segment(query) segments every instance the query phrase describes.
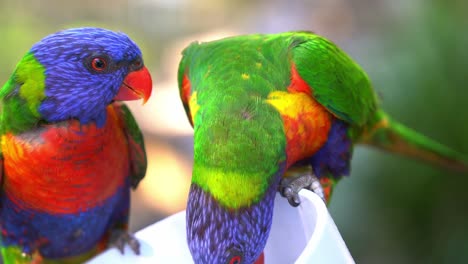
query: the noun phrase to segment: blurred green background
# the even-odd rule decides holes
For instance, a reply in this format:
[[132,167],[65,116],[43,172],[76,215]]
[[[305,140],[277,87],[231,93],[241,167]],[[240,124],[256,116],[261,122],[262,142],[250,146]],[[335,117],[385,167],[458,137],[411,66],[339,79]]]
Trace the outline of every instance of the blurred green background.
[[[133,194],[131,224],[131,229],[135,231],[168,215],[184,209],[191,169],[192,147],[192,132],[178,99],[176,72],[181,49],[193,40],[208,40],[230,35],[259,32],[270,33],[291,30],[311,30],[329,38],[350,54],[368,73],[382,100],[383,107],[394,117],[413,128],[461,152],[468,153],[468,30],[468,1],[420,0],[316,0],[302,1],[280,0],[246,0],[230,1],[208,0],[130,0],[70,1],[52,0],[42,1],[0,0],[0,81],[5,82],[19,60],[32,44],[44,36],[64,28],[76,26],[98,26],[126,32],[139,44],[143,51],[146,64],[153,74],[155,88],[153,97],[146,106],[131,105],[145,133],[150,161],[148,173],[140,188]],[[351,177],[345,179],[338,185],[330,207],[331,214],[357,263],[468,263],[468,177],[363,147],[357,147],[354,155]]]

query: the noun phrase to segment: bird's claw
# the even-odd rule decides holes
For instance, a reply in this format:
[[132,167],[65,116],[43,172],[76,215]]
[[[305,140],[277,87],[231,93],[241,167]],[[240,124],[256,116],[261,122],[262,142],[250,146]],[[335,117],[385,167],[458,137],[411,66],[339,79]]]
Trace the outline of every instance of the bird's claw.
[[124,253],[124,249],[126,244],[128,244],[135,254],[138,255],[140,254],[140,244],[133,234],[130,233],[124,230],[117,230],[112,232],[110,245],[116,247],[123,255]]
[[299,204],[300,206],[300,199],[297,190],[292,190],[294,189],[290,187],[292,186],[286,186],[282,188],[282,192],[281,190],[280,193],[283,197],[287,198],[288,201],[292,206],[297,207]]
[[289,176],[281,179],[278,190],[283,197],[287,198],[288,202],[294,207],[300,206],[299,190],[306,189],[314,192],[325,201],[324,192],[319,180],[311,170],[306,173],[301,173],[303,174]]
[[282,179],[279,186],[279,191],[282,196],[285,197],[292,206],[297,207],[300,203],[300,199],[298,194],[301,189],[308,189],[312,185],[312,181],[311,177],[307,174],[302,174],[298,176],[290,176]]

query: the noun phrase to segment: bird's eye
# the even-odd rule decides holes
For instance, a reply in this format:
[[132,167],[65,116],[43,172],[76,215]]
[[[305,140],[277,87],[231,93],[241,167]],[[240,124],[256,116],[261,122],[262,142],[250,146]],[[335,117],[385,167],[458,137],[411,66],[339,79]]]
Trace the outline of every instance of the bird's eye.
[[141,58],[139,58],[135,60],[131,63],[131,70],[138,70],[142,68],[143,66],[143,62]]
[[139,60],[134,61],[134,65],[137,67],[140,67],[142,65],[142,61],[138,59]]
[[242,260],[241,256],[236,255],[238,256],[233,256],[230,260],[229,264],[241,264],[241,260]]
[[93,70],[97,72],[101,72],[107,69],[107,62],[104,58],[98,57],[96,57],[92,59],[91,63],[91,67]]

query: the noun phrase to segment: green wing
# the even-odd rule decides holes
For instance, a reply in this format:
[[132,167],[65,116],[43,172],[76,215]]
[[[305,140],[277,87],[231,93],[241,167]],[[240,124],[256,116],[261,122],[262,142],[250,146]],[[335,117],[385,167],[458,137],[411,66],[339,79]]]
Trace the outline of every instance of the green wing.
[[147,165],[147,159],[144,142],[143,135],[137,123],[129,109],[125,104],[121,103],[114,103],[114,104],[119,112],[122,119],[129,146],[130,156],[130,165],[131,173],[130,178],[132,188],[136,188],[138,184],[144,177],[146,173]]
[[292,59],[300,76],[308,83],[311,88],[314,98],[336,116],[341,119],[356,125],[362,126],[372,117],[376,110],[377,106],[377,100],[366,73],[350,57],[331,42],[324,38],[314,34],[306,32],[295,32],[292,36]]

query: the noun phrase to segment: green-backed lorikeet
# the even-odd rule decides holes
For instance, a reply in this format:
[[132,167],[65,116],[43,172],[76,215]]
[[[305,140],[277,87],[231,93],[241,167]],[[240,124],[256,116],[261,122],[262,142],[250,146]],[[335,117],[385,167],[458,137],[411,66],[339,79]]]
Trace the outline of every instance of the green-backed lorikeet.
[[75,28],[61,31],[46,37],[34,44],[17,65],[12,75],[0,91],[0,129],[1,139],[0,180],[0,248],[4,263],[40,262],[57,261],[80,262],[111,243],[122,249],[127,242],[137,252],[139,242],[127,231],[130,188],[136,188],[146,171],[146,155],[142,134],[128,108],[119,101],[141,99],[145,101],[150,97],[152,89],[152,78],[143,63],[141,51],[135,43],[125,34],[98,28]]
[[349,56],[326,38],[307,32],[288,32],[279,34],[238,36],[205,43],[193,43],[184,50],[178,73],[180,95],[189,119],[194,128],[194,160],[192,178],[187,207],[187,236],[189,248],[196,263],[252,263],[260,258],[268,237],[272,221],[274,196],[278,189],[294,206],[299,204],[297,192],[303,188],[315,190],[327,201],[333,186],[342,176],[349,174],[353,145],[357,143],[364,143],[387,150],[404,154],[466,172],[467,166],[462,155],[428,139],[391,119],[380,107],[367,75]]

